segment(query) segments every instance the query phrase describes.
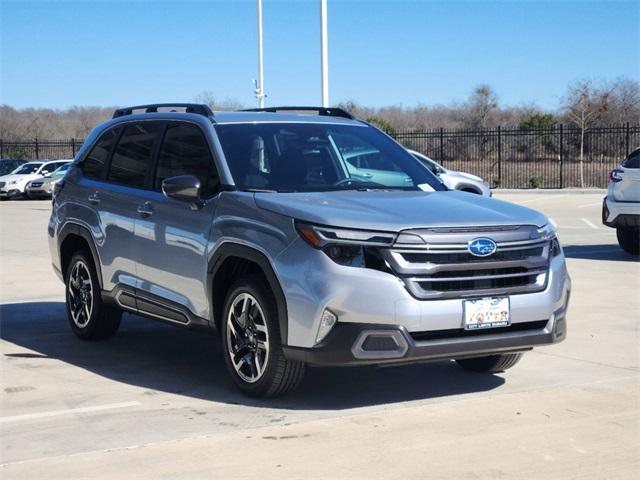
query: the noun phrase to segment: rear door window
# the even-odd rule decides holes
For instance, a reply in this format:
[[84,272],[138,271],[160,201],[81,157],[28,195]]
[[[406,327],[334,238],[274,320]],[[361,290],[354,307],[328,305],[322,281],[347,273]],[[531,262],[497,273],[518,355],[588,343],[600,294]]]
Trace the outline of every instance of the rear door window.
[[153,151],[160,127],[157,123],[142,122],[137,124],[127,125],[115,149],[109,169],[108,180],[112,182],[133,187],[142,188],[146,185],[147,173],[151,167]]
[[120,131],[120,127],[116,127],[104,132],[90,152],[81,163],[80,167],[85,177],[95,179],[102,179],[104,176],[104,170],[111,150],[118,137]]
[[219,180],[207,142],[201,130],[195,125],[184,123],[168,124],[159,153],[158,166],[155,181],[155,189],[161,191],[163,180],[171,177],[183,175],[193,175],[200,180],[202,196],[207,197],[213,196],[218,191]]
[[621,165],[625,168],[640,168],[640,149],[639,149],[630,154],[628,158]]

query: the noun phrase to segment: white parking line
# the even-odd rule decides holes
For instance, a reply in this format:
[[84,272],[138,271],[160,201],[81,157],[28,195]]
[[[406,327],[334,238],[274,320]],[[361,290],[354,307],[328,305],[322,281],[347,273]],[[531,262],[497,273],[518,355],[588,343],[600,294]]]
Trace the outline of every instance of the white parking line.
[[20,421],[52,417],[64,415],[70,415],[82,413],[86,413],[114,409],[130,407],[141,405],[141,403],[136,401],[132,401],[130,402],[124,402],[77,408],[66,409],[20,415],[0,417],[0,424],[16,422]]
[[600,202],[586,204],[578,206],[577,208],[582,209],[582,208],[586,208],[596,206],[602,206],[602,201],[598,201]]
[[587,219],[585,218],[580,219],[587,225],[591,228],[594,229],[598,229],[598,227]]
[[555,200],[555,199],[567,196],[567,194],[560,194],[556,195],[551,195],[543,197],[539,197],[531,199],[525,200],[510,200],[512,201],[519,204],[525,204],[537,202],[542,201]]

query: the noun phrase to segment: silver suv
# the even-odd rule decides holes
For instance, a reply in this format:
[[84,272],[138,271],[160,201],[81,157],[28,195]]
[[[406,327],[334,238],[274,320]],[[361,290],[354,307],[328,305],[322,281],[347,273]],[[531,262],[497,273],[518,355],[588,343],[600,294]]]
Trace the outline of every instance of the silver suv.
[[214,113],[203,104],[143,105],[117,110],[113,119],[94,128],[62,182],[57,182],[48,230],[53,267],[66,284],[66,305],[71,328],[82,339],[103,339],[117,332],[123,310],[182,326],[218,331],[228,370],[241,391],[254,396],[272,396],[292,390],[301,381],[306,365],[352,365],[406,363],[453,358],[463,367],[480,372],[497,372],[513,366],[527,349],[563,340],[571,284],[562,250],[552,225],[541,213],[509,203],[464,192],[450,191],[400,145],[379,130],[341,110],[330,108],[273,108],[256,111]]

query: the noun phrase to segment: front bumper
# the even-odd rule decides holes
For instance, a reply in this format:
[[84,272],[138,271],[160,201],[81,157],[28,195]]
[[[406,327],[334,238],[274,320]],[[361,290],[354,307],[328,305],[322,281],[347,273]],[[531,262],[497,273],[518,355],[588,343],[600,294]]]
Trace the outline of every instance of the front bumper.
[[0,190],[0,198],[10,198],[18,196],[22,194],[22,192],[20,189],[16,188],[8,187],[3,188],[5,189]]
[[45,197],[50,198],[52,195],[51,191],[46,190],[42,187],[27,187],[25,190],[26,194],[31,197]]
[[602,212],[602,221],[604,225],[615,228],[620,227],[640,227],[640,202],[618,202],[608,196],[606,196],[603,201]]
[[332,366],[348,366],[374,364],[398,364],[422,362],[442,359],[475,357],[501,353],[519,352],[529,350],[537,346],[561,342],[566,337],[566,312],[568,301],[568,295],[565,304],[547,320],[514,324],[509,327],[486,330],[467,331],[460,329],[435,332],[410,333],[403,326],[381,325],[373,327],[368,324],[338,324],[321,344],[314,348],[284,347],[285,356],[290,359],[315,365]]
[[[369,329],[390,328],[401,331],[407,341],[407,358],[412,358],[415,352],[420,352],[416,358],[432,358],[419,349],[422,339],[409,341],[407,336],[460,330],[463,325],[463,298],[421,300],[413,297],[397,276],[371,269],[339,266],[322,252],[311,248],[300,239],[296,241],[282,254],[275,259],[274,269],[278,274],[287,302],[288,329],[286,344],[291,355],[322,355],[324,343],[329,341],[337,347],[329,350],[341,360],[335,363],[353,362],[358,359],[349,356],[355,339],[352,334],[353,325],[363,325]],[[551,258],[546,285],[541,292],[510,294],[511,323],[515,325],[533,322],[550,321],[557,311],[566,306],[571,288],[571,280],[567,271],[564,254]],[[531,338],[532,332],[495,330],[505,341],[505,348],[527,349],[534,345],[559,341],[542,332],[532,343],[511,344],[506,334]],[[326,308],[339,318],[334,329],[322,343],[315,345],[322,315]],[[450,338],[443,341],[452,347],[445,357],[467,354],[467,350],[456,350],[463,338]],[[484,344],[490,351],[501,348],[499,343]],[[344,350],[346,357],[335,354],[336,350]],[[339,340],[343,335],[348,340]],[[556,326],[548,325],[547,330]]]

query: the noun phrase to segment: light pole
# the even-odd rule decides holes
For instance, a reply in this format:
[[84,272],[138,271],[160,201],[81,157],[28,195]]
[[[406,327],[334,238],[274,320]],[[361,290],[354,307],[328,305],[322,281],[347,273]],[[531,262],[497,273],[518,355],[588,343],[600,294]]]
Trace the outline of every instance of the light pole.
[[264,77],[263,54],[262,12],[262,0],[257,0],[258,14],[258,59],[259,79],[254,81],[254,94],[258,101],[259,108],[264,108],[264,100],[266,96],[264,89]]
[[322,107],[329,107],[328,62],[328,43],[327,20],[327,0],[320,0],[321,28],[321,89]]

